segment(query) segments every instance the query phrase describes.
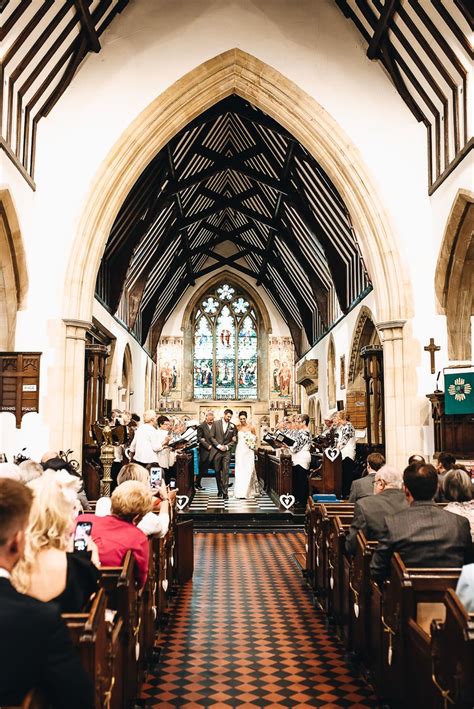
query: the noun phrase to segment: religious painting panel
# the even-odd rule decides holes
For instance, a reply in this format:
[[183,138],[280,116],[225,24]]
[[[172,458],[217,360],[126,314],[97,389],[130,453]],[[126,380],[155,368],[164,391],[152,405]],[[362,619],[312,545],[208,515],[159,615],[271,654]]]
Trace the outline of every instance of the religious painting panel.
[[160,399],[180,400],[182,398],[181,387],[182,371],[183,341],[183,337],[161,337],[159,345],[159,372],[158,377],[159,381]]
[[291,399],[293,394],[294,380],[293,374],[294,370],[294,352],[293,345],[290,338],[286,337],[270,337],[269,357],[270,359],[270,395],[272,399],[285,398]]

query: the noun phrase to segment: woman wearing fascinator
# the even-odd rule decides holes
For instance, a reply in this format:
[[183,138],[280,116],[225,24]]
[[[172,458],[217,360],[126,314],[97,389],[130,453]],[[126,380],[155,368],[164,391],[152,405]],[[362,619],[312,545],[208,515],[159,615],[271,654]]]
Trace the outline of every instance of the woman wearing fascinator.
[[17,590],[45,602],[54,602],[59,606],[62,613],[73,613],[80,612],[91,595],[97,590],[99,558],[96,545],[90,540],[84,546],[84,551],[73,551],[73,533],[76,515],[77,491],[81,482],[64,470],[58,471],[46,470],[41,477],[28,484],[34,495],[26,536],[26,544],[24,557],[15,567],[12,574],[12,582]]
[[247,415],[245,411],[239,412],[239,425],[237,426],[238,436],[235,454],[235,478],[234,497],[240,499],[253,499],[259,496],[260,492],[255,467],[255,452],[257,440],[256,430],[253,424],[247,420]]

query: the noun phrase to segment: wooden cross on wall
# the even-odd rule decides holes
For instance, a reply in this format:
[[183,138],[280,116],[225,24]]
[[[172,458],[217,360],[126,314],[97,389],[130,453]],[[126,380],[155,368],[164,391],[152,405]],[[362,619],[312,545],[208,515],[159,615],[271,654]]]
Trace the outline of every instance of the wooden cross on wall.
[[436,370],[435,369],[435,352],[439,351],[441,349],[440,346],[435,345],[434,338],[430,338],[429,345],[428,345],[424,347],[424,351],[430,352],[430,357],[431,373],[434,374]]

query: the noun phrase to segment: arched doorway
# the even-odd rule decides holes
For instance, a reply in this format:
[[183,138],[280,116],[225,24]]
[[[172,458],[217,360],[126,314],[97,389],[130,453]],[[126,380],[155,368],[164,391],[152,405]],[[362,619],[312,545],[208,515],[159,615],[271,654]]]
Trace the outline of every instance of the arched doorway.
[[376,440],[383,438],[382,433],[379,429],[383,418],[379,409],[381,400],[375,395],[376,402],[374,405],[374,389],[369,387],[369,396],[371,400],[367,401],[367,389],[364,377],[364,360],[360,352],[372,346],[381,346],[381,341],[371,311],[365,305],[360,312],[354,329],[350,351],[347,390],[346,408],[353,424],[356,429],[366,431],[366,437],[369,426],[377,432]]
[[[334,182],[350,212],[362,254],[375,289],[379,330],[383,328],[385,357],[390,363],[391,388],[396,394],[387,403],[386,420],[390,430],[389,448],[395,459],[404,459],[407,418],[411,410],[407,401],[398,401],[404,392],[403,379],[405,351],[403,325],[411,310],[411,292],[400,276],[404,271],[399,250],[383,208],[358,152],[338,125],[315,100],[271,67],[238,49],[232,49],[208,61],[190,72],[159,96],[131,125],[118,141],[98,172],[81,218],[65,278],[64,301],[64,319],[66,323],[66,358],[77,348],[84,348],[77,336],[78,328],[86,328],[91,316],[96,278],[102,253],[115,217],[134,183],[155,154],[187,123],[218,101],[233,93],[247,99],[290,131],[321,164]],[[73,397],[64,398],[64,410],[60,413],[63,429],[70,439],[75,427],[74,420],[77,415]],[[70,382],[72,389],[77,385]]]
[[133,371],[131,350],[128,343],[125,348],[122,364],[121,381],[119,388],[120,392],[118,406],[122,410],[130,411],[131,407],[132,399],[134,393],[133,386]]

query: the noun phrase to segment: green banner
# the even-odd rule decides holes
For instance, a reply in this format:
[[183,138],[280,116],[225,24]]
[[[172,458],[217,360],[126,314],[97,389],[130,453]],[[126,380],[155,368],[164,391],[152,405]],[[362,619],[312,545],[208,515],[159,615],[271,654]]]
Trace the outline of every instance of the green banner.
[[445,414],[467,414],[474,413],[474,372],[463,372],[461,373],[455,373],[445,374]]

